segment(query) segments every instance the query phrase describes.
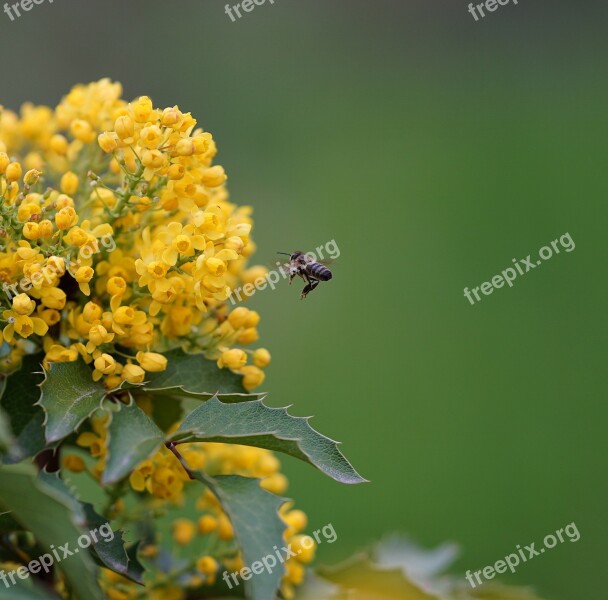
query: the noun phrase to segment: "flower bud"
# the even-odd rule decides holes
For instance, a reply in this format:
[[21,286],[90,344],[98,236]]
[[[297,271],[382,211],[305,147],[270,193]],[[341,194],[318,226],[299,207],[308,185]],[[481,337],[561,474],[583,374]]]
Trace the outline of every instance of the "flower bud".
[[244,326],[246,322],[248,316],[249,310],[244,307],[238,307],[231,311],[228,316],[228,320],[234,329],[238,329]]
[[114,129],[119,138],[124,141],[128,139],[133,137],[134,133],[134,125],[133,121],[130,117],[125,115],[117,118],[114,127]]
[[247,357],[246,353],[242,350],[238,349],[232,349],[223,352],[217,362],[219,368],[229,368],[235,370],[237,370],[245,366],[247,361]]
[[71,171],[67,171],[62,177],[60,183],[60,188],[63,193],[70,195],[74,195],[78,189],[79,183],[78,177],[75,173]]
[[177,107],[171,108],[165,108],[162,114],[161,121],[162,125],[166,127],[172,127],[178,124],[182,117],[181,113]]
[[63,464],[64,468],[74,473],[80,473],[85,470],[86,466],[82,458],[76,455],[66,455],[63,459]]
[[138,384],[143,382],[145,378],[145,372],[140,366],[132,364],[128,364],[124,366],[121,374],[123,379],[129,383],[134,384]]
[[94,140],[95,136],[92,126],[88,121],[81,119],[76,119],[72,121],[70,127],[70,131],[75,138],[80,141],[84,143],[90,143]]
[[271,360],[271,356],[268,350],[264,348],[259,348],[254,351],[253,356],[253,361],[254,365],[260,368],[265,368],[270,364]]
[[12,305],[13,309],[17,314],[22,315],[30,315],[34,310],[36,305],[34,301],[25,293],[21,293],[13,298]]
[[265,378],[265,374],[258,367],[254,366],[245,366],[240,371],[243,375],[243,385],[248,392],[255,388],[259,386],[263,383]]
[[305,535],[297,535],[290,539],[292,549],[298,556],[298,561],[307,564],[311,563],[314,559],[316,548],[316,543],[312,537]]
[[204,556],[196,561],[196,569],[202,574],[209,576],[215,575],[219,569],[219,565],[215,558],[211,556]]
[[194,142],[189,138],[183,138],[178,141],[175,147],[175,153],[180,156],[189,156],[193,155],[196,149]]
[[196,530],[195,525],[191,520],[181,518],[174,521],[172,531],[174,540],[180,545],[184,546],[190,543],[194,537]]
[[119,145],[118,138],[117,134],[113,132],[104,132],[98,135],[98,143],[100,147],[105,153],[110,154],[114,152],[118,149]]
[[142,123],[148,121],[153,109],[152,100],[146,96],[142,96],[131,104],[133,115],[136,121]]
[[10,163],[10,159],[7,153],[5,152],[0,152],[0,175],[4,174],[7,168]]
[[22,174],[22,169],[21,165],[17,162],[12,162],[6,167],[5,174],[6,179],[10,182],[16,182],[21,178]]
[[25,185],[30,186],[35,185],[39,180],[42,173],[36,169],[30,169],[25,173],[23,180]]
[[62,134],[56,134],[52,136],[50,142],[50,146],[51,150],[60,155],[63,156],[67,153],[68,149],[68,141]]
[[93,302],[88,302],[84,307],[82,315],[85,320],[89,323],[91,323],[100,319],[102,315],[102,308],[97,304]]
[[165,370],[167,366],[167,358],[161,354],[157,353],[139,351],[136,356],[136,359],[143,369],[148,372],[160,372]]
[[66,206],[57,213],[55,217],[55,222],[58,228],[63,231],[70,228],[77,223],[79,219],[74,209],[70,206]]

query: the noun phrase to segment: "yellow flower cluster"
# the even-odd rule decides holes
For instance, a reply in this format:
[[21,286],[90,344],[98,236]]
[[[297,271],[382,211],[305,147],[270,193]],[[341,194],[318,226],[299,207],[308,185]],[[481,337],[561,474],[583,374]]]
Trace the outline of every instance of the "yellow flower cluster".
[[246,352],[239,347],[257,341],[258,314],[241,306],[230,312],[225,301],[242,279],[248,258],[256,248],[250,237],[252,224],[250,207],[239,207],[228,200],[225,169],[212,163],[218,149],[211,134],[198,127],[195,118],[176,107],[156,108],[145,95],[130,103],[121,99],[121,85],[105,79],[92,84],[76,86],[55,109],[25,104],[19,114],[0,108],[0,302],[3,306],[1,329],[4,342],[0,371],[16,370],[23,354],[44,350],[45,364],[83,359],[92,366],[92,377],[113,389],[123,382],[142,383],[148,373],[167,368],[161,353],[179,344],[217,360],[219,366],[244,374],[244,386],[250,390],[261,384],[270,358],[267,351]]
[[[285,494],[288,483],[287,478],[280,471],[280,462],[272,452],[254,447],[215,443],[179,444],[179,451],[191,470],[203,470],[210,475],[221,474],[234,474],[261,479],[261,487],[277,494]],[[193,568],[199,573],[190,581],[190,587],[215,584],[220,566],[211,549],[224,548],[234,540],[234,532],[231,524],[215,496],[207,488],[195,503],[200,515],[197,522],[183,518],[175,519],[172,529],[173,539],[178,546],[188,546],[201,536],[205,537],[205,547],[209,549],[209,553],[195,559]],[[185,500],[186,487],[189,483],[200,484],[191,480],[179,460],[164,446],[151,458],[138,465],[129,478],[131,489],[147,496],[159,506],[167,504],[181,506]],[[286,524],[285,541],[297,555],[286,561],[282,592],[286,600],[294,596],[294,586],[302,585],[305,575],[305,565],[313,560],[316,546],[313,539],[302,534],[307,526],[307,514],[287,504],[282,509],[281,515]],[[91,473],[99,479],[103,470],[107,449],[107,417],[95,417],[91,420],[93,431],[79,434],[78,445],[88,448],[92,456],[99,459]],[[137,596],[137,591],[134,586],[114,575],[108,575],[108,598],[128,600]],[[222,566],[232,572],[242,569],[244,565],[236,545],[232,545],[232,551],[222,561]],[[81,472],[85,465],[77,456],[69,455],[64,458],[64,467],[75,472]]]

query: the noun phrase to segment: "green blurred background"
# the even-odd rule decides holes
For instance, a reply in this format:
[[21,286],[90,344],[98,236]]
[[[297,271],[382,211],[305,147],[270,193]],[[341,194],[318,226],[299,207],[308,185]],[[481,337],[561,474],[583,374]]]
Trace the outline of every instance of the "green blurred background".
[[[606,556],[606,462],[607,388],[604,373],[608,324],[606,317],[606,118],[608,41],[605,34],[606,3],[519,0],[475,23],[464,0],[346,1],[274,0],[234,23],[224,14],[224,2],[213,0],[89,0],[44,2],[14,22],[0,12],[0,43],[4,67],[0,102],[15,109],[23,101],[55,104],[73,84],[107,76],[122,81],[128,98],[147,93],[159,104],[191,110],[216,137],[234,201],[255,206],[257,262],[273,264],[277,250],[309,249],[335,238],[341,251],[334,278],[301,303],[298,286],[257,293],[251,304],[262,314],[262,341],[274,354],[266,385],[273,405],[295,404],[293,414],[314,414],[317,429],[344,442],[343,450],[372,484],[345,488],[308,467],[286,460],[292,494],[315,528],[333,522],[339,542],[319,548],[321,561],[342,559],[390,530],[408,532],[426,546],[453,539],[464,547],[456,572],[481,568],[573,521],[579,527],[581,541],[561,545],[503,578],[510,583],[530,583],[551,600],[605,599],[602,570]],[[463,287],[474,287],[567,231],[575,239],[576,251],[559,256],[472,307],[463,296]]]

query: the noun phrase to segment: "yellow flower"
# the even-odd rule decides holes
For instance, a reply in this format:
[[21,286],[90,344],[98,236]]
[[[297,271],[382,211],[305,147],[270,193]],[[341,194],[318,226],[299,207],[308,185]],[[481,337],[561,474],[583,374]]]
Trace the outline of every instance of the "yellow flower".
[[180,518],[173,522],[173,537],[177,543],[183,546],[188,545],[192,540],[196,532],[196,528],[195,523],[187,519]]
[[45,355],[45,363],[60,362],[73,362],[77,360],[79,355],[77,349],[73,347],[68,348],[60,344],[52,344],[47,351]]
[[70,206],[66,206],[60,210],[57,214],[55,218],[55,223],[59,230],[63,231],[68,229],[77,223],[79,219],[74,209]]
[[109,375],[113,373],[116,369],[116,362],[114,358],[109,354],[103,353],[95,359],[94,363],[95,369],[93,373],[93,380],[97,381],[102,378],[103,375]]
[[109,333],[105,327],[99,323],[92,326],[89,331],[89,340],[86,346],[87,352],[91,353],[99,346],[106,343],[110,343],[114,340],[115,334],[113,333]]
[[92,268],[87,266],[83,266],[78,269],[75,274],[74,277],[79,284],[79,287],[82,293],[87,296],[91,295],[89,283],[94,276],[95,272]]
[[205,515],[200,517],[198,521],[198,530],[201,535],[206,535],[213,532],[217,530],[218,524],[217,519],[210,515]]
[[80,473],[85,470],[86,466],[82,458],[76,455],[67,455],[63,457],[63,465],[66,469],[75,473]]
[[45,335],[48,330],[48,326],[45,321],[37,317],[30,317],[36,306],[34,301],[29,298],[26,294],[18,294],[13,300],[13,310],[3,311],[3,319],[9,323],[3,330],[3,336],[6,342],[12,343],[15,332],[23,338],[27,338],[34,334],[41,336]]
[[206,241],[204,236],[196,233],[196,227],[192,224],[184,226],[180,223],[174,222],[170,222],[166,228],[166,232],[163,232],[161,239],[168,245],[167,249],[163,252],[162,257],[164,262],[172,266],[176,264],[179,256],[186,257],[194,256],[196,250],[204,250],[206,246]]
[[47,307],[53,309],[60,310],[64,308],[66,303],[66,293],[62,289],[54,287],[49,288],[44,288],[40,291],[41,299],[42,304]]
[[29,222],[24,225],[23,230],[23,235],[26,239],[31,240],[35,240],[41,238],[39,224],[35,222]]
[[211,556],[204,556],[196,561],[196,568],[201,574],[206,575],[206,583],[211,585],[215,582],[215,578],[217,573],[219,569],[219,565],[216,559]]

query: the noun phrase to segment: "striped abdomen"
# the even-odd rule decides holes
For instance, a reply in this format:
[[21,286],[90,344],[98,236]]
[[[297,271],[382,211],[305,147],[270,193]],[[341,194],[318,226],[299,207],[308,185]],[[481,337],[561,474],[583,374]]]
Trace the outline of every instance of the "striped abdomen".
[[306,265],[306,272],[310,277],[320,281],[329,281],[332,277],[332,273],[328,268],[321,264],[317,262],[313,262]]

